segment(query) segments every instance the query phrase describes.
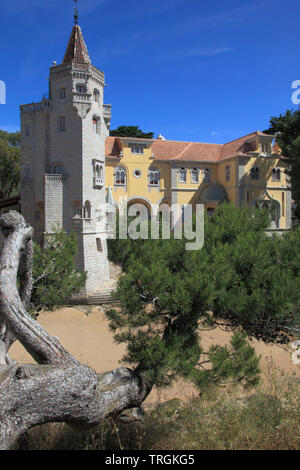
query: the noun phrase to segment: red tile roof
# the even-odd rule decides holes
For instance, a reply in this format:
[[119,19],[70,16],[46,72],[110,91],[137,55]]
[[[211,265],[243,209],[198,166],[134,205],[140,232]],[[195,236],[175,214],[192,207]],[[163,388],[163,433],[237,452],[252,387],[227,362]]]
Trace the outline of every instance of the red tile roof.
[[[154,141],[151,147],[155,160],[168,161],[172,160],[183,161],[217,162],[234,156],[240,154],[245,155],[256,149],[251,142],[257,136],[272,136],[256,131],[240,138],[222,145],[223,144],[200,143],[162,140],[158,139]],[[118,137],[108,137],[106,140],[106,157],[114,158],[118,158],[121,150],[121,144]],[[140,139],[144,141],[146,139]]]
[[83,37],[81,29],[79,25],[74,25],[69,41],[66,52],[64,58],[63,63],[67,63],[72,60],[77,63],[86,63],[90,64],[91,63],[87,48]]
[[218,144],[198,143],[171,141],[156,140],[152,145],[152,150],[154,154],[155,159],[160,160],[166,160],[203,161],[214,162],[218,160],[221,155],[222,145]]
[[105,147],[105,156],[111,158],[119,158],[121,147],[120,143],[117,137],[108,137],[106,138]]

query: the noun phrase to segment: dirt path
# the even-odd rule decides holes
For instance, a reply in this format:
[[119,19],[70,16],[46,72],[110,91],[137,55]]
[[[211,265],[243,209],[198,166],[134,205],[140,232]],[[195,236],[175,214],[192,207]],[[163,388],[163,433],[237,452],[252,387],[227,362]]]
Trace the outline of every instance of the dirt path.
[[[115,344],[102,308],[96,307],[91,308],[92,313],[88,316],[78,308],[68,307],[49,313],[41,313],[38,320],[41,325],[53,336],[57,336],[66,349],[83,363],[93,367],[98,373],[111,370],[119,366],[119,361],[126,350],[125,346]],[[290,376],[294,374],[300,379],[300,365],[294,365],[291,361],[291,349],[273,345],[266,345],[262,342],[251,341],[258,354],[262,355],[261,362],[261,368],[265,371],[272,360],[274,365]],[[196,389],[188,383],[181,381],[171,388],[160,391],[153,390],[147,400],[148,404],[160,401],[164,401],[176,397],[186,400],[197,395]],[[205,349],[214,344],[226,345],[230,341],[231,334],[220,329],[201,332],[201,343]],[[23,363],[30,363],[34,362],[30,355],[26,352],[20,343],[16,342],[10,350],[11,357]]]

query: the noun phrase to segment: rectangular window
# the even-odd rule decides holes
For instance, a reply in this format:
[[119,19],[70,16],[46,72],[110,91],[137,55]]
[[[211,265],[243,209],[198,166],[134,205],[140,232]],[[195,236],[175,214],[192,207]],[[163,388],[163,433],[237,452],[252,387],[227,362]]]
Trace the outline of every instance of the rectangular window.
[[25,136],[28,137],[30,136],[30,125],[28,124],[26,124],[25,129]]
[[61,116],[59,120],[59,128],[60,132],[64,132],[66,129],[66,120],[65,116]]
[[262,143],[264,144],[261,144],[262,149],[262,153],[270,153],[270,144],[266,143]]
[[285,215],[285,195],[283,191],[282,196],[282,217],[286,216]]
[[97,120],[95,119],[93,119],[93,132],[96,133],[97,133]]
[[60,98],[62,99],[66,98],[66,90],[65,88],[61,88],[60,93]]
[[99,134],[100,134],[100,119],[94,118],[93,119],[93,132]]
[[102,246],[101,239],[100,238],[96,238],[96,241],[97,251],[102,252],[103,250],[102,251]]
[[144,152],[145,145],[143,144],[131,144],[133,143],[129,144],[129,146],[131,149],[131,153],[136,154],[143,154]]

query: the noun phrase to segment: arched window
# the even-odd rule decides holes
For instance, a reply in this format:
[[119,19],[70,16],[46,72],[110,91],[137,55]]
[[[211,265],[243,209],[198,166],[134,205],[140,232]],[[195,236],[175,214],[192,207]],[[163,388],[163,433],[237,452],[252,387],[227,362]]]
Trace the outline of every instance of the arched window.
[[281,179],[281,172],[280,168],[274,168],[272,171],[272,180],[275,181],[280,181]]
[[151,168],[149,170],[148,176],[149,180],[149,186],[159,186],[160,176],[159,172],[157,169]]
[[83,218],[86,219],[90,219],[91,217],[91,205],[89,201],[86,201],[84,206],[83,213]]
[[194,183],[198,183],[199,181],[199,173],[197,168],[193,168],[195,169],[191,169],[191,182]]
[[278,228],[279,226],[280,212],[280,205],[278,201],[274,200],[257,200],[255,203],[255,207],[258,208],[263,209],[268,211],[271,223],[271,228]]
[[125,186],[126,184],[126,170],[122,167],[117,167],[114,174],[114,181],[116,186]]
[[80,202],[81,201],[75,200],[73,204],[73,218],[76,219],[81,219],[82,217],[82,210]]
[[205,168],[203,171],[204,174],[203,183],[210,183],[210,170],[209,168]]
[[103,166],[98,164],[96,167],[96,176],[102,178],[103,178]]
[[93,92],[93,101],[97,103],[99,106],[100,104],[100,94],[99,90],[95,88]]
[[87,90],[85,84],[80,83],[76,85],[76,92],[81,93],[86,93]]
[[95,159],[93,161],[93,184],[95,189],[98,188],[102,188],[104,184],[104,169],[103,162],[102,162]]
[[252,167],[250,171],[250,178],[253,180],[259,180],[259,170],[258,165],[257,167],[256,165]]
[[181,182],[185,183],[187,179],[186,174],[187,172],[185,168],[180,168],[179,171],[179,182]]

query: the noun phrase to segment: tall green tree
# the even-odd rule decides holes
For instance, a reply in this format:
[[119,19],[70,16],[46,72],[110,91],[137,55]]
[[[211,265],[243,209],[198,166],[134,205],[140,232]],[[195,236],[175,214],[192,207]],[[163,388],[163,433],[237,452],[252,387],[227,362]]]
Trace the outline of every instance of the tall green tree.
[[7,198],[12,196],[18,194],[20,182],[20,133],[10,133],[0,130],[0,199]]
[[110,136],[125,137],[145,138],[149,139],[153,139],[154,135],[154,132],[150,132],[146,133],[142,131],[139,127],[140,126],[120,126],[116,129],[110,131]]
[[297,215],[300,219],[300,110],[287,110],[285,114],[270,118],[270,127],[264,132],[275,134],[277,135],[277,141],[290,166],[290,170],[288,173],[291,179],[291,184],[293,196],[297,204]]
[[33,268],[33,277],[34,281],[31,301],[34,309],[41,308],[52,309],[57,306],[64,305],[68,303],[72,294],[77,293],[84,284],[86,277],[86,273],[75,268],[75,256],[77,252],[77,240],[74,234],[69,235],[63,230],[55,230],[53,234],[48,235],[44,249],[36,243],[34,247]]
[[[259,373],[258,359],[245,337],[254,338],[268,342],[283,342],[287,340],[288,329],[299,323],[300,297],[299,255],[300,241],[300,232],[296,231],[281,238],[266,236],[265,231],[269,224],[268,213],[258,210],[236,209],[227,203],[218,208],[213,217],[205,220],[205,245],[200,251],[185,251],[185,240],[109,240],[109,255],[111,260],[120,264],[125,274],[119,278],[117,295],[121,302],[121,310],[112,310],[107,313],[117,343],[127,343],[127,353],[123,360],[127,363],[140,365],[157,385],[167,385],[178,376],[191,380],[200,388],[231,379],[251,386],[257,382]],[[204,329],[219,326],[234,331],[230,347],[215,346],[206,351],[201,347],[200,340]]]

